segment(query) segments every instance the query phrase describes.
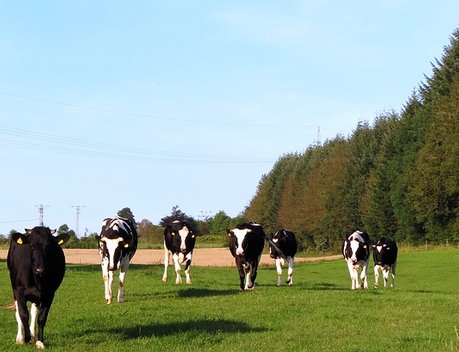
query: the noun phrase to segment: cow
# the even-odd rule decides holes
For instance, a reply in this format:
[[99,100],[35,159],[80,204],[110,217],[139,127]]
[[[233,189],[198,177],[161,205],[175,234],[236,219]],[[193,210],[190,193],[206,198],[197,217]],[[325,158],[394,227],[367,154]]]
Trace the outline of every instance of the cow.
[[379,275],[382,270],[384,281],[384,288],[387,288],[389,280],[389,276],[392,275],[392,280],[391,287],[395,287],[396,263],[398,250],[396,242],[390,239],[382,237],[377,241],[377,243],[372,246],[373,250],[374,268],[375,288],[378,288]]
[[123,218],[118,216],[114,218],[107,218],[103,220],[100,235],[95,237],[98,243],[98,248],[101,259],[102,274],[105,288],[105,299],[107,304],[111,304],[112,300],[112,286],[114,273],[119,267],[119,283],[117,299],[118,303],[124,303],[124,288],[125,276],[129,266],[130,261],[136,252],[138,239],[135,223],[131,219]]
[[162,277],[162,282],[167,282],[167,273],[169,261],[169,256],[171,255],[174,264],[176,275],[176,284],[182,284],[181,266],[185,261],[185,268],[186,284],[191,284],[190,272],[193,252],[195,246],[196,236],[188,223],[183,220],[175,220],[167,225],[164,231],[164,273]]
[[[69,236],[66,232],[57,236],[52,236],[56,231],[43,226],[38,226],[31,229],[26,229],[24,234],[14,232],[11,237],[10,245],[7,256],[7,264],[9,271],[16,311],[16,317],[18,328],[16,343],[20,345],[34,341],[37,348],[44,349],[44,331],[50,308],[56,292],[64,278],[65,270],[65,255],[60,245],[68,241]],[[27,302],[31,302],[30,321],[29,326],[29,311],[27,307]],[[36,324],[38,320],[38,335],[36,335]]]
[[288,263],[288,275],[286,281],[286,285],[292,285],[293,281],[292,277],[293,271],[294,261],[294,257],[297,251],[297,241],[296,237],[294,233],[285,229],[282,229],[273,234],[268,238],[270,257],[274,259],[276,264],[277,274],[277,285],[280,286],[282,281],[281,279],[282,271],[282,267],[285,259]]
[[[342,247],[342,254],[347,263],[352,284],[351,287],[353,290],[357,288],[368,288],[367,274],[368,268],[370,248],[370,238],[366,232],[356,231],[344,240]],[[361,270],[360,275],[361,283],[359,283],[359,270]]]
[[227,233],[229,237],[229,248],[232,255],[235,259],[235,263],[239,273],[241,290],[253,290],[255,286],[255,282],[257,274],[257,270],[261,256],[264,247],[265,235],[263,228],[260,224],[251,222],[237,225],[234,229],[227,229]]

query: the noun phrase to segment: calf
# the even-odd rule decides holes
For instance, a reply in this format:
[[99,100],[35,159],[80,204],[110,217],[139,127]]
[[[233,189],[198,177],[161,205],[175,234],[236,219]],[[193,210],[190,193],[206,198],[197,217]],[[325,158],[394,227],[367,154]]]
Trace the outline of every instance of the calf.
[[276,264],[277,274],[277,285],[280,286],[281,285],[282,265],[284,264],[284,260],[287,260],[288,264],[288,275],[286,281],[287,284],[290,285],[294,282],[292,278],[294,262],[294,257],[297,251],[297,242],[295,234],[293,232],[283,229],[282,229],[273,234],[268,238],[270,257],[274,259]]
[[[347,263],[351,279],[353,290],[360,287],[363,288],[368,288],[367,275],[369,256],[370,239],[366,232],[356,231],[343,241],[342,252],[343,256]],[[361,283],[359,283],[359,270],[361,270],[360,275]]]
[[105,295],[106,303],[109,304],[112,302],[112,292],[113,274],[119,267],[119,283],[117,299],[118,303],[124,302],[124,286],[125,276],[129,266],[130,261],[136,252],[138,240],[135,224],[132,220],[119,217],[114,218],[107,218],[103,220],[100,236],[96,236],[98,243],[98,249],[102,260],[101,265],[103,278],[105,289]]
[[[32,229],[27,229],[25,234],[16,233],[12,234],[7,259],[7,265],[9,270],[16,310],[16,317],[18,328],[16,343],[21,344],[36,340],[36,348],[44,349],[44,329],[52,302],[65,274],[65,257],[61,245],[69,239],[69,234],[62,234],[54,237],[55,230],[51,230],[47,227],[39,226]],[[31,317],[29,326],[29,313],[26,302],[31,302]],[[36,335],[36,326],[38,316],[38,335]]]
[[381,237],[376,244],[372,246],[373,248],[374,270],[375,284],[375,288],[378,288],[379,275],[382,270],[384,281],[384,288],[388,287],[389,275],[392,275],[392,280],[391,287],[395,287],[395,275],[397,256],[398,250],[396,242],[390,239],[383,237]]
[[238,225],[233,230],[226,229],[229,236],[229,248],[232,255],[235,259],[235,261],[240,277],[240,290],[250,290],[254,289],[257,274],[257,270],[263,249],[264,245],[265,234],[261,225],[251,222]]
[[189,224],[185,221],[174,220],[171,224],[167,225],[164,231],[164,251],[165,255],[164,262],[164,273],[162,279],[163,282],[167,282],[167,272],[169,261],[169,255],[172,256],[176,274],[176,284],[182,283],[181,270],[181,264],[185,261],[185,269],[186,283],[191,285],[190,270],[192,260],[192,256],[195,244],[196,238]]

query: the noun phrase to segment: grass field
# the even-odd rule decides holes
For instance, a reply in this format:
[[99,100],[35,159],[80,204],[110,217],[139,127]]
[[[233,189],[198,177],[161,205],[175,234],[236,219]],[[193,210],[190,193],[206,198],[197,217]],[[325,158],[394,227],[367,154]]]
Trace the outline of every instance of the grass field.
[[[65,279],[56,296],[45,331],[45,346],[50,351],[319,351],[459,351],[459,248],[405,252],[399,253],[397,285],[395,289],[373,289],[373,273],[369,274],[370,290],[351,291],[349,275],[344,260],[296,265],[293,286],[277,287],[274,267],[264,267],[259,270],[256,290],[242,293],[238,289],[238,277],[235,268],[192,267],[192,286],[176,286],[172,279],[166,285],[161,282],[162,268],[158,266],[131,266],[127,275],[125,304],[105,305],[103,297],[103,285],[99,266],[68,265]],[[16,323],[13,311],[5,308],[12,300],[6,262],[0,263],[0,351],[35,351],[33,346],[15,346]]]

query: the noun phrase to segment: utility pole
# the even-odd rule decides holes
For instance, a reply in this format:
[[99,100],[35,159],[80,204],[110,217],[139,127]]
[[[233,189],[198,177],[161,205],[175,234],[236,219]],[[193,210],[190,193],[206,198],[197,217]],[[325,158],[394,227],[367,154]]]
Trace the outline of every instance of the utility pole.
[[39,226],[43,226],[44,224],[44,208],[49,206],[47,205],[40,204],[35,206],[38,208],[39,216]]
[[79,236],[79,222],[80,208],[85,207],[84,205],[72,205],[72,207],[76,208],[76,224],[75,233],[78,238]]

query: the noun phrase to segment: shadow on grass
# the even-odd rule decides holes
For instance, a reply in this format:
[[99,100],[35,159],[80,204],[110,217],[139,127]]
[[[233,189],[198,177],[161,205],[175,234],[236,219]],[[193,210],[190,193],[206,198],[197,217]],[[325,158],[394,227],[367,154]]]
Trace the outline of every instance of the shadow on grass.
[[314,283],[312,286],[304,287],[305,290],[322,291],[348,291],[349,289],[337,285],[333,283],[327,282],[317,282],[319,283]]
[[224,296],[236,294],[240,291],[236,290],[217,290],[213,289],[195,288],[188,288],[190,289],[185,289],[177,291],[177,295],[178,297],[193,298],[191,297],[199,298],[203,297],[220,296]]
[[95,330],[86,330],[83,334],[85,335],[93,333],[100,333],[112,335],[116,335],[116,338],[120,340],[131,339],[135,339],[149,337],[163,337],[193,333],[193,335],[202,333],[207,334],[213,334],[222,333],[227,334],[260,332],[267,331],[267,328],[252,327],[244,322],[221,319],[200,319],[181,322],[174,322],[162,324],[157,324],[153,323],[146,325],[140,325],[132,327],[124,327]]

